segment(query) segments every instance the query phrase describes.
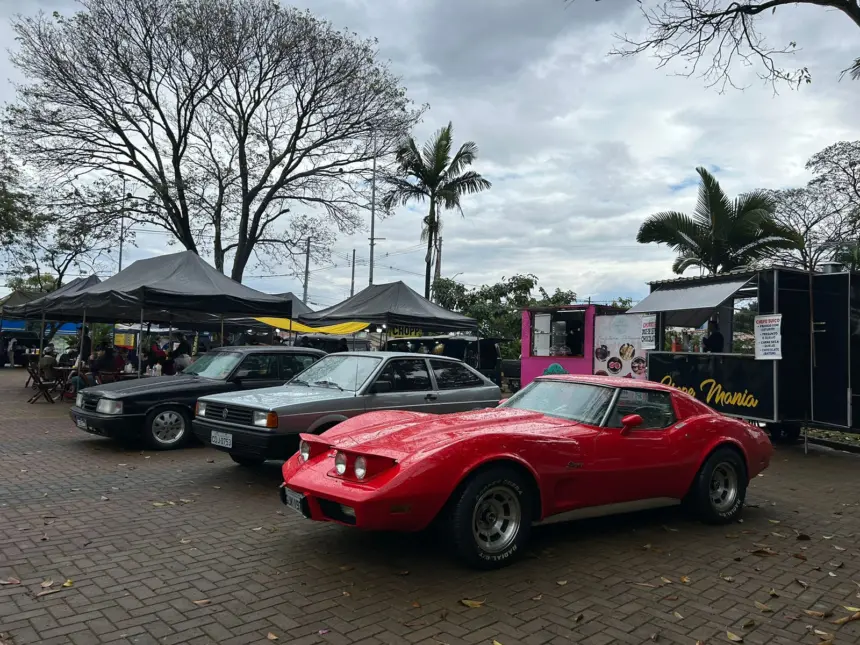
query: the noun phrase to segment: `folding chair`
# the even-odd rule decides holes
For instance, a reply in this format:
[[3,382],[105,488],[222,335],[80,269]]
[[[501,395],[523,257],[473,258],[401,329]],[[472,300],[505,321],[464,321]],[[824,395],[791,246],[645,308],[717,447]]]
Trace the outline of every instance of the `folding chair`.
[[44,381],[41,376],[40,371],[37,367],[31,375],[36,392],[28,401],[28,403],[33,404],[41,397],[43,397],[54,405],[55,401],[50,391],[56,386],[56,381]]

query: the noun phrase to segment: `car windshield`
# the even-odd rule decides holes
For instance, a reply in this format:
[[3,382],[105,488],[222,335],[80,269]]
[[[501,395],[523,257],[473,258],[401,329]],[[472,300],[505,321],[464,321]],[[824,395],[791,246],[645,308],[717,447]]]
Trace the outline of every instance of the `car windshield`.
[[183,370],[183,375],[194,375],[206,378],[220,380],[226,379],[238,364],[243,356],[239,353],[219,351],[204,354],[188,367]]
[[357,392],[378,366],[382,359],[373,357],[349,355],[331,355],[323,358],[306,369],[289,382],[289,384],[331,388]]
[[595,426],[600,424],[612,399],[615,389],[607,387],[573,382],[551,381],[534,381],[499,407],[527,410]]

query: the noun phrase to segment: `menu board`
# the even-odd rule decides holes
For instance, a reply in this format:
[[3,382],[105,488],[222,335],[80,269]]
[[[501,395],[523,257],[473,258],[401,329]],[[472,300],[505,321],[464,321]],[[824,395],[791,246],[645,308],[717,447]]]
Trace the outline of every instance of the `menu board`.
[[782,359],[781,345],[781,324],[782,314],[757,315],[754,319],[755,357],[758,360],[778,360]]
[[593,374],[616,376],[643,380],[647,378],[647,355],[642,347],[643,321],[644,314],[622,314],[616,315],[595,316],[594,335]]
[[652,350],[656,349],[656,314],[646,314],[642,316],[641,341],[641,346],[643,350]]

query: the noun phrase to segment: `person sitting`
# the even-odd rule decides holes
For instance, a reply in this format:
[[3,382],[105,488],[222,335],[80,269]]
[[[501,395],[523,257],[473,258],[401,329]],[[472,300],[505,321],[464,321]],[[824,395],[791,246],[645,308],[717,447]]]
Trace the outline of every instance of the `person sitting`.
[[192,364],[192,360],[190,354],[190,347],[187,341],[182,340],[178,345],[176,349],[173,353],[173,362],[176,372],[181,372]]
[[44,353],[39,360],[38,367],[45,381],[56,381],[56,374],[54,369],[57,365],[57,359],[56,359],[53,345],[49,345],[44,349]]

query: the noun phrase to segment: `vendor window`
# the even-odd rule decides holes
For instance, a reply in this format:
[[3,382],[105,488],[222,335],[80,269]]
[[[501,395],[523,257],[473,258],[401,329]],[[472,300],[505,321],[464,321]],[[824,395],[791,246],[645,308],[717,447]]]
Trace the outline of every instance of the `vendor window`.
[[584,323],[585,317],[583,311],[558,311],[551,313],[535,313],[533,317],[532,334],[532,356],[584,357]]

